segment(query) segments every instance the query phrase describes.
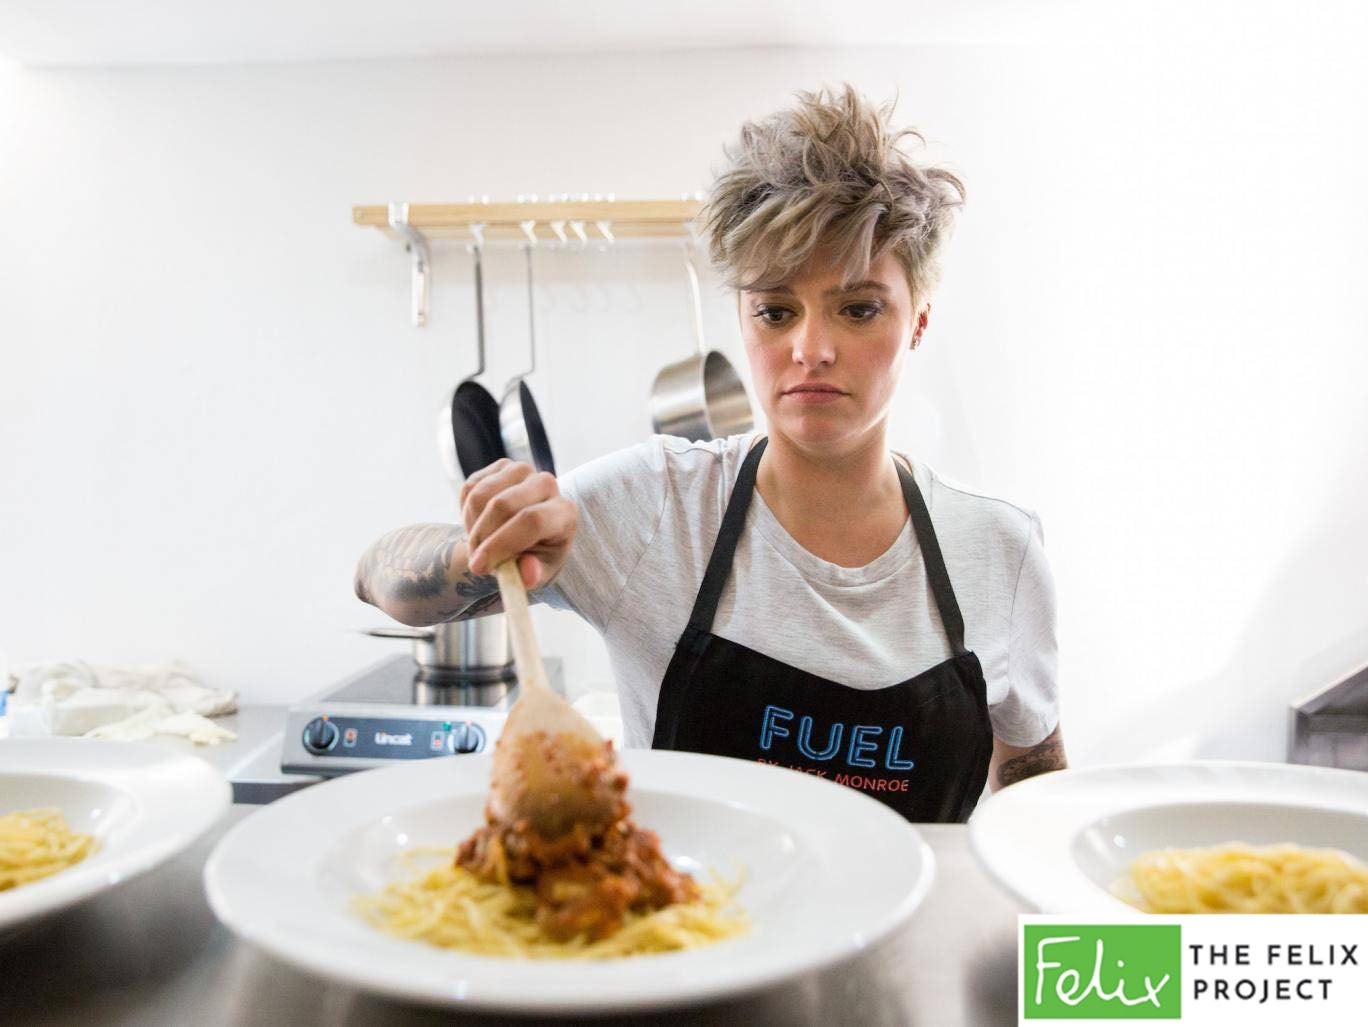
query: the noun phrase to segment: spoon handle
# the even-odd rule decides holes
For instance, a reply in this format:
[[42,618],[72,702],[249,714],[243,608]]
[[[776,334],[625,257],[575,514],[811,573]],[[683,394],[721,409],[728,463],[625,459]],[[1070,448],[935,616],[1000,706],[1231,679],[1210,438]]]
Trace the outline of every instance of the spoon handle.
[[552,693],[535,637],[526,590],[516,560],[509,560],[498,565],[495,570],[501,594],[503,608],[507,617],[518,678],[523,689],[536,688]]

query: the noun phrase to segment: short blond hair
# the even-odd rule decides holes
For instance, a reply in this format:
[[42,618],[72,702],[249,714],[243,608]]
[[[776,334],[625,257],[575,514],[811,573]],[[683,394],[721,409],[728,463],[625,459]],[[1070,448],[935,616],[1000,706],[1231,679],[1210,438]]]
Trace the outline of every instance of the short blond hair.
[[835,266],[844,266],[843,286],[865,279],[870,264],[891,250],[904,268],[915,305],[929,298],[940,281],[939,249],[951,232],[955,213],[965,200],[962,180],[946,169],[916,166],[898,144],[908,135],[926,141],[915,128],[892,129],[889,124],[897,100],[877,107],[847,83],[838,91],[797,92],[798,105],[742,125],[737,143],[724,148],[727,164],[717,175],[699,220],[713,264],[729,288],[756,289],[779,284],[804,265],[818,247],[830,247]]

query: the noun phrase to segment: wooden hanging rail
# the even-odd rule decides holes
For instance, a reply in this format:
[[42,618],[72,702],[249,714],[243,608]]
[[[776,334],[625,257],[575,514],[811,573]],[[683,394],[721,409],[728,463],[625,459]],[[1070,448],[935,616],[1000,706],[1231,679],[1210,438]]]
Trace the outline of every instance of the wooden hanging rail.
[[577,200],[563,193],[546,201],[519,198],[516,202],[449,204],[414,204],[403,202],[353,207],[354,224],[375,228],[404,243],[411,260],[411,319],[415,327],[423,327],[428,321],[431,268],[430,239],[457,239],[483,246],[485,242],[510,239],[559,246],[584,246],[591,242],[610,244],[619,238],[691,238],[695,219],[703,206],[700,196],[675,200],[617,200],[583,195]]
[[[674,200],[572,200],[541,202],[510,202],[447,204],[408,204],[408,225],[432,239],[472,239],[471,225],[482,225],[485,240],[527,239],[524,223],[533,222],[532,230],[538,238],[554,243],[559,238],[555,227],[578,226],[590,240],[617,238],[687,237],[690,233],[690,224],[702,208],[702,201],[694,199]],[[355,225],[377,228],[393,238],[403,239],[405,235],[391,227],[388,205],[355,205],[352,212]]]

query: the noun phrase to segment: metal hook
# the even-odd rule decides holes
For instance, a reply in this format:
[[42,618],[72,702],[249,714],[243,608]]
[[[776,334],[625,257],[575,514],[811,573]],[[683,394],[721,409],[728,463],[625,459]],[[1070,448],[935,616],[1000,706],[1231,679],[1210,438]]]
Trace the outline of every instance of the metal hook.
[[538,242],[535,230],[536,221],[533,219],[520,222],[520,227],[528,241],[528,246],[535,246]]
[[557,220],[549,222],[553,232],[557,237],[561,246],[565,246],[568,242],[565,230],[565,220]]
[[[615,238],[612,228],[612,224],[610,219],[595,221],[595,225],[606,244],[599,247],[601,252],[605,252],[615,244]],[[615,194],[610,192],[605,197],[595,194],[595,201],[605,199],[610,204],[615,201]]]
[[535,310],[535,297],[534,290],[532,244],[526,244],[524,248],[525,254],[528,301],[528,320],[530,363],[524,377],[533,373],[536,367]]
[[391,229],[401,234],[405,240],[406,249],[412,256],[411,315],[414,327],[426,326],[429,308],[429,289],[431,264],[429,243],[423,233],[409,224],[409,203],[389,202],[388,207],[388,222]]
[[482,264],[481,256],[482,250],[482,245],[473,245],[469,247],[474,257],[474,279],[476,294],[477,338],[478,350],[478,367],[472,378],[482,375],[485,369],[485,343],[483,289]]
[[485,243],[484,235],[485,223],[471,223],[469,227],[477,247],[483,247]]
[[584,226],[584,221],[580,220],[575,220],[570,222],[571,229],[576,235],[579,241],[578,250],[582,250],[586,248],[588,244],[588,238]]

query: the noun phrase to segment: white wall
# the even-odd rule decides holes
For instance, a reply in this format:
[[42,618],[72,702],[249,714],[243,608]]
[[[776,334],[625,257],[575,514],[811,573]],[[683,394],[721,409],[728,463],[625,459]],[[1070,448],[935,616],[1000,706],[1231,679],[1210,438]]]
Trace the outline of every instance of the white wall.
[[[12,664],[61,654],[100,659],[185,659],[250,700],[285,700],[323,686],[384,651],[348,630],[384,619],[350,595],[354,559],[375,535],[400,523],[452,515],[433,440],[435,409],[474,360],[468,256],[456,245],[438,249],[431,327],[409,328],[407,261],[398,245],[349,224],[351,203],[562,191],[665,197],[698,188],[740,120],[784,104],[792,90],[849,79],[879,97],[901,90],[900,113],[967,182],[969,197],[927,337],[900,395],[894,438],[953,477],[1039,509],[1058,582],[1064,727],[1076,763],[1164,752],[1280,758],[1286,702],[1368,657],[1368,516],[1363,151],[1356,129],[1365,80],[1344,47],[1316,53],[1247,36],[1215,47],[1058,52],[963,47],[848,51],[760,51],[106,71],[0,69],[0,639]],[[671,249],[545,254],[538,314],[544,348],[535,383],[563,469],[646,435],[646,392],[656,369],[690,347],[686,284]],[[492,381],[497,387],[524,359],[520,257],[508,249],[490,257]],[[601,643],[571,616],[539,611],[549,650],[565,655],[577,689],[609,683]],[[716,288],[706,300],[710,339],[743,363],[734,312]]]

